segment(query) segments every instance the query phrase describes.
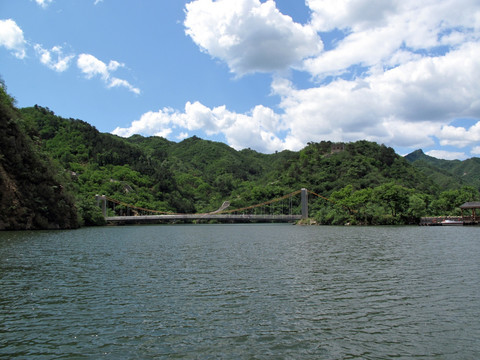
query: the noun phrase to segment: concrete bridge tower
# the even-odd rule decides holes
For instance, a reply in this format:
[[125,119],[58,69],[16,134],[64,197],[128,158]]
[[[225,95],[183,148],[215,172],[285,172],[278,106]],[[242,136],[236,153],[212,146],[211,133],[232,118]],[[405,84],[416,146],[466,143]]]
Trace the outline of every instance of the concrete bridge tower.
[[106,206],[106,202],[107,200],[105,195],[99,196],[101,195],[96,195],[95,197],[97,202],[97,206],[101,206],[102,213],[104,218],[108,217],[107,216]]
[[302,219],[307,219],[308,217],[308,192],[306,188],[302,188],[301,191],[301,211]]

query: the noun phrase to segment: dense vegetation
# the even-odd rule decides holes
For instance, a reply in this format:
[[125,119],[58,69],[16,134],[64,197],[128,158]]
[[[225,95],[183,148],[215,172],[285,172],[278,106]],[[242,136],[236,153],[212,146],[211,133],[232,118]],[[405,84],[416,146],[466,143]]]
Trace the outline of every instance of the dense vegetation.
[[0,89],[0,225],[0,229],[34,229],[57,228],[73,228],[78,227],[78,219],[73,199],[64,189],[62,184],[67,183],[63,175],[63,169],[55,166],[47,155],[38,151],[38,148],[19,126],[20,115],[13,105],[14,100],[5,92],[5,87],[2,82]]
[[460,211],[458,207],[465,202],[474,200],[479,198],[478,188],[464,184],[457,183],[457,188],[449,190],[436,182],[434,178],[410,165],[406,159],[397,155],[391,148],[366,141],[346,144],[343,151],[332,154],[329,150],[331,146],[330,142],[312,143],[299,152],[299,161],[289,168],[290,172],[286,178],[294,178],[295,174],[306,181],[305,186],[319,194],[328,196],[330,202],[316,202],[312,209],[313,216],[322,224],[393,224],[418,223],[420,217],[430,215],[459,215]]
[[422,150],[416,150],[405,157],[408,161],[425,174],[436,181],[442,188],[453,189],[458,188],[459,184],[464,185],[470,185],[480,190],[480,158],[475,157],[463,161],[457,160],[444,160],[435,158],[424,154]]
[[[186,213],[215,211],[226,200],[231,201],[231,209],[255,204],[279,197],[304,187],[330,200],[311,195],[310,216],[321,224],[389,224],[416,223],[422,215],[454,215],[459,213],[458,206],[465,202],[479,199],[478,176],[457,176],[459,166],[448,167],[449,162],[438,165],[431,162],[423,166],[417,159],[399,157],[392,148],[366,141],[345,144],[336,152],[331,142],[310,143],[299,152],[286,151],[267,155],[248,149],[237,151],[224,144],[193,137],[177,143],[158,137],[146,137],[135,135],[126,139],[100,132],[84,121],[56,116],[52,110],[37,106],[17,110],[12,107],[18,125],[41,154],[48,154],[51,158],[48,170],[61,178],[64,188],[61,192],[74,194],[80,223],[87,225],[102,224],[103,219],[95,202],[95,194],[105,194],[122,202],[149,209]],[[469,171],[478,174],[479,160],[474,158],[469,165]],[[3,152],[3,159],[14,155]],[[122,211],[121,205],[115,210]]]

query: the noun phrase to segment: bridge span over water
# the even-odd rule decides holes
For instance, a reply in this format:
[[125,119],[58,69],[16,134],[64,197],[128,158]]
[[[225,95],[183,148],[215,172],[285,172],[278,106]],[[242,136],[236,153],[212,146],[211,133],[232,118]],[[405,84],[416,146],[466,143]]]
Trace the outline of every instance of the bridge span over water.
[[267,215],[233,214],[215,214],[211,215],[193,214],[172,214],[170,215],[148,215],[126,216],[113,216],[105,218],[107,222],[116,223],[146,223],[184,221],[202,220],[207,221],[214,220],[222,222],[294,222],[302,219],[302,215]]
[[[107,223],[115,224],[142,223],[151,223],[185,221],[208,221],[231,222],[241,223],[248,222],[294,222],[299,220],[308,218],[308,190],[304,188],[285,196],[255,205],[233,210],[228,209],[229,203],[225,202],[220,209],[209,213],[187,214],[171,213],[160,211],[145,209],[131,205],[122,203],[103,195],[96,195],[97,203],[101,208],[103,215]],[[292,206],[287,207],[288,214],[279,213],[261,214],[248,213],[248,210],[257,209],[274,204],[286,199],[291,199],[300,194],[300,213],[296,214],[292,214]],[[120,204],[123,209],[132,209],[133,215],[129,214],[125,215],[111,215],[111,209],[108,204],[113,204],[113,209],[116,204]],[[148,213],[155,213],[149,215],[141,214],[141,212]],[[309,192],[318,196],[316,193]]]

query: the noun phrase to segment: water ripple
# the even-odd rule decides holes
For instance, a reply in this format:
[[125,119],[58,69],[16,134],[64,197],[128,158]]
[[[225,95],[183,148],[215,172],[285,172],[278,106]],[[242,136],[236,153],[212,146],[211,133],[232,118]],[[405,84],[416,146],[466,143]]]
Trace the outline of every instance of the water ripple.
[[480,246],[477,228],[458,228],[377,227],[372,228],[328,227],[299,227],[284,225],[206,225],[202,226],[142,226],[83,229],[77,231],[0,233],[0,358],[39,359],[225,359],[476,359],[480,351],[480,286],[478,280],[480,265]]

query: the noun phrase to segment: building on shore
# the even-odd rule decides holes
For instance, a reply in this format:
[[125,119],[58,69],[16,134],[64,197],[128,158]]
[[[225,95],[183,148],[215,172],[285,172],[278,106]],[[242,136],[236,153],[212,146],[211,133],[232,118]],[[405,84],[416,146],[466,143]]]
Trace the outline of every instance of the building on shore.
[[425,217],[420,218],[420,225],[427,226],[450,225],[476,225],[480,224],[480,201],[476,201],[474,202],[466,202],[460,206],[461,212],[461,216],[447,216]]
[[462,212],[462,218],[464,223],[467,224],[478,224],[480,221],[480,201],[476,201],[474,202],[467,202],[460,206],[460,208]]

